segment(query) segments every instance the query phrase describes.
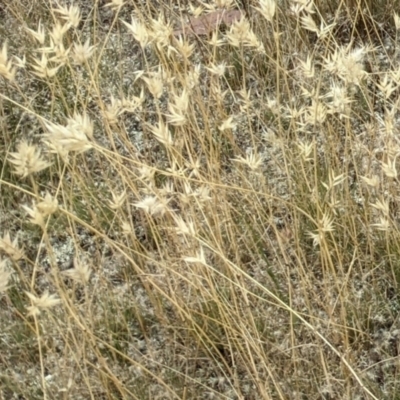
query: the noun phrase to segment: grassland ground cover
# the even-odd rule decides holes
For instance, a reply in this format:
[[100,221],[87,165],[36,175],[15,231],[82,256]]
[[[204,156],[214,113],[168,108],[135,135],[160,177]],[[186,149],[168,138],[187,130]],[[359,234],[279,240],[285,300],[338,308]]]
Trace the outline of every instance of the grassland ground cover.
[[400,19],[399,1],[226,0],[202,1],[113,0],[95,1],[3,0],[0,11],[0,399],[185,399],[294,399],[400,399],[400,231],[400,192],[398,168],[400,149]]

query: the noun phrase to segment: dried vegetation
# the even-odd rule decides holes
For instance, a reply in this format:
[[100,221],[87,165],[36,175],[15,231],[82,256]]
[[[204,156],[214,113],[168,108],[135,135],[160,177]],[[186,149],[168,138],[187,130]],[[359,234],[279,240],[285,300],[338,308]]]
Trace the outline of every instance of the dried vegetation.
[[400,286],[399,179],[398,175],[400,83],[397,1],[227,0],[180,2],[122,0],[79,2],[5,0],[2,5],[0,68],[0,171],[0,393],[2,399],[343,399],[398,399],[399,388]]

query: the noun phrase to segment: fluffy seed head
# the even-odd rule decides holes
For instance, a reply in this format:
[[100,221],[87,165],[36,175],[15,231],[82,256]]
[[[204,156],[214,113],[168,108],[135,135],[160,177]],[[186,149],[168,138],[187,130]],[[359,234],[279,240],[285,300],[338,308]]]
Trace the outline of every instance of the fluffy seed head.
[[80,284],[85,285],[89,282],[91,274],[91,270],[89,265],[88,264],[78,260],[79,259],[75,258],[73,263],[74,267],[73,268],[63,272],[64,275],[69,277],[71,278],[76,282]]
[[167,208],[166,202],[164,201],[160,201],[157,197],[153,196],[146,196],[144,199],[134,204],[137,208],[143,209],[146,213],[150,214],[151,216],[162,215],[166,212]]
[[47,143],[50,147],[64,158],[67,153],[72,151],[79,153],[85,152],[93,147],[89,140],[93,135],[93,124],[89,117],[85,114],[82,115],[75,113],[73,117],[69,118],[66,126],[56,124],[49,122],[45,124],[48,131],[46,138],[48,139]]
[[24,255],[23,250],[18,247],[18,239],[17,237],[12,241],[11,242],[10,235],[7,231],[0,240],[0,251],[1,251],[14,261],[17,261],[21,259]]
[[11,159],[9,161],[15,166],[14,173],[24,178],[33,173],[36,173],[46,168],[51,164],[42,159],[39,148],[38,150],[36,146],[30,144],[23,140],[17,146],[17,152],[11,153],[10,154]]
[[81,65],[85,63],[93,54],[95,49],[95,46],[90,46],[90,39],[87,39],[85,43],[83,45],[81,44],[74,43],[74,46],[72,56],[73,59],[76,64]]
[[258,8],[258,9],[267,21],[272,22],[276,9],[276,4],[275,0],[259,0],[260,8]]
[[51,295],[47,292],[46,292],[40,297],[38,297],[29,292],[25,292],[28,297],[31,301],[31,306],[27,307],[28,313],[28,315],[37,316],[43,311],[55,306],[60,303],[60,299],[57,299],[55,295]]
[[70,7],[65,7],[59,6],[59,8],[54,11],[60,14],[61,14],[61,18],[65,20],[70,25],[76,28],[77,28],[79,24],[81,19],[81,15],[79,7],[74,5],[70,5]]
[[8,59],[7,50],[7,43],[5,42],[0,53],[0,75],[7,79],[7,80],[12,81],[14,80],[16,71],[12,64],[12,61]]
[[122,21],[123,23],[129,30],[137,41],[138,41],[142,48],[144,48],[149,44],[150,40],[150,34],[149,30],[145,27],[145,25],[140,22],[132,16],[131,23],[131,24],[128,23],[124,21]]

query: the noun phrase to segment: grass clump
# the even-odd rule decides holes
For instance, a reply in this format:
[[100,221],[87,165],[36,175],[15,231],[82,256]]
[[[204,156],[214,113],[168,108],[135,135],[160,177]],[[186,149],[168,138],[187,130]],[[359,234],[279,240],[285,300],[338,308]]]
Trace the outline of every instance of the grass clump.
[[391,11],[396,2],[340,1],[277,1],[166,3],[109,0],[106,4],[57,3],[41,0],[34,9],[19,1],[5,2],[2,31],[10,32],[10,39],[0,45],[0,122],[3,134],[0,140],[0,295],[1,359],[0,388],[3,398],[150,399],[396,399],[399,361],[399,243],[398,132],[400,77],[398,43],[399,16]]

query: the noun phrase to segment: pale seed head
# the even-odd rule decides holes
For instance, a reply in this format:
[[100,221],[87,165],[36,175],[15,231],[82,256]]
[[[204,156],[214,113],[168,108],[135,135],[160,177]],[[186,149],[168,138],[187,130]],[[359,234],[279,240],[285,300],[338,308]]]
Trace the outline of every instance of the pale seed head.
[[37,316],[42,312],[40,311],[46,310],[57,305],[61,302],[54,294],[50,295],[47,291],[40,297],[38,297],[29,292],[25,292],[31,302],[31,306],[27,307],[28,315]]
[[11,159],[9,161],[15,166],[14,173],[24,178],[33,173],[37,173],[51,165],[41,158],[40,150],[35,146],[30,144],[24,140],[17,145],[17,152],[11,153],[10,154]]
[[13,81],[15,77],[16,70],[13,66],[12,61],[8,59],[7,50],[7,43],[5,42],[0,53],[0,75],[2,76],[8,80]]
[[89,265],[79,260],[78,260],[75,256],[73,264],[75,266],[71,269],[64,271],[63,274],[71,278],[76,282],[80,284],[85,285],[89,282],[91,274],[91,269]]
[[0,240],[0,251],[1,251],[14,261],[17,261],[21,259],[24,255],[23,250],[18,247],[18,239],[17,237],[12,241],[11,242],[10,235],[7,231]]
[[82,45],[83,44],[74,43],[74,46],[72,56],[73,59],[76,64],[81,65],[85,63],[93,54],[95,49],[95,46],[90,46],[90,39],[87,39],[85,43]]

